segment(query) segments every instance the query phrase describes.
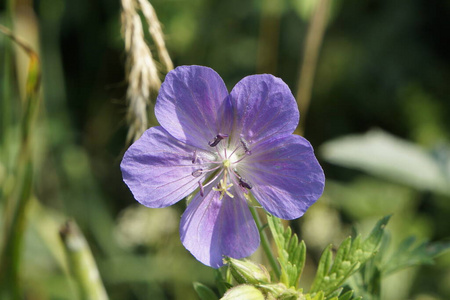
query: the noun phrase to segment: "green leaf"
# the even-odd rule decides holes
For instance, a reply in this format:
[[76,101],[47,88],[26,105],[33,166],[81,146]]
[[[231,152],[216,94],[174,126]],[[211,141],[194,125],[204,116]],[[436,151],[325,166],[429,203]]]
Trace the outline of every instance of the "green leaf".
[[348,300],[352,299],[353,293],[353,291],[351,290],[349,291],[348,291],[342,295],[338,297],[338,300]]
[[436,242],[432,243],[424,242],[417,245],[415,236],[411,236],[403,241],[395,252],[386,263],[382,265],[381,271],[383,275],[388,275],[407,267],[425,264],[433,264],[434,262],[433,258],[450,249],[450,242]]
[[380,220],[376,225],[369,236],[362,242],[360,235],[354,239],[348,238],[343,241],[336,254],[334,261],[332,255],[331,245],[325,249],[319,262],[317,273],[311,288],[310,293],[316,293],[322,290],[327,298],[333,296],[335,291],[352,275],[375,254],[379,247],[384,233],[384,229],[390,217],[389,215]]
[[320,291],[315,294],[306,294],[305,297],[306,300],[324,300],[325,298],[323,291]]
[[[232,287],[232,285],[227,282],[224,278],[221,271],[222,267],[221,269],[216,269],[214,270],[215,274],[215,282],[218,289],[220,295],[224,295],[226,291]],[[227,268],[227,273],[229,269],[230,268]]]
[[342,287],[338,289],[331,293],[327,296],[327,299],[334,300],[338,300],[339,295],[342,293],[343,289]]
[[415,189],[428,190],[450,195],[449,181],[445,178],[449,168],[442,167],[442,162],[439,161],[424,149],[408,141],[403,140],[381,130],[372,130],[363,135],[353,135],[339,138],[328,142],[323,145],[320,150],[323,157],[329,162],[346,167],[358,169],[373,175],[393,181],[405,184]]
[[298,283],[305,263],[306,255],[306,247],[303,241],[299,242],[296,234],[292,234],[290,226],[285,229],[280,219],[272,216],[267,216],[268,223],[276,244],[278,253],[278,258],[281,268],[280,282],[289,287],[298,287]]
[[217,300],[219,299],[215,293],[208,287],[198,282],[194,282],[193,285],[196,292],[201,300]]

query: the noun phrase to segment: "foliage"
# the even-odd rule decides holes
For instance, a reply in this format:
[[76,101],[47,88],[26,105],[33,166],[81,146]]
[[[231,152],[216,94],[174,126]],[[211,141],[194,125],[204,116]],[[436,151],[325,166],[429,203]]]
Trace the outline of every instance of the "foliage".
[[305,295],[299,286],[299,282],[306,258],[306,247],[303,241],[299,242],[297,236],[293,234],[290,227],[284,228],[281,220],[272,216],[268,216],[268,222],[276,245],[281,272],[278,284],[266,276],[261,277],[261,271],[266,269],[249,261],[243,261],[227,258],[225,259],[237,284],[250,284],[260,289],[267,297],[277,299],[304,299],[319,300],[330,299],[335,300],[352,299],[353,291],[347,291],[342,294],[345,281],[361,268],[366,262],[376,254],[381,242],[384,233],[384,229],[390,217],[386,217],[380,220],[366,239],[362,240],[360,235],[353,239],[350,237],[345,240],[338,249],[334,259],[331,246],[327,247],[321,257],[317,270],[316,276],[309,291]]
[[[447,152],[442,155],[436,155],[413,143],[401,139],[381,130],[373,130],[363,135],[354,135],[342,137],[328,142],[321,146],[321,150],[324,158],[333,163],[352,168],[356,168],[377,176],[408,185],[413,188],[424,190],[429,190],[447,195],[450,195],[450,157]],[[448,151],[448,144],[446,148],[440,150],[441,152]]]
[[268,216],[267,219],[278,250],[278,258],[281,268],[280,282],[289,287],[297,287],[305,263],[306,255],[306,247],[303,241],[299,242],[296,234],[292,234],[292,231],[290,227],[284,228],[280,220],[272,216]]

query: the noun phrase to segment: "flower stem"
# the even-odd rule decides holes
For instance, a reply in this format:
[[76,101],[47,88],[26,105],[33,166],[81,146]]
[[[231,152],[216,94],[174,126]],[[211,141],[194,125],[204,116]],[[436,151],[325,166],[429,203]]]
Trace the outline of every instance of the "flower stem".
[[278,279],[279,277],[280,279],[280,271],[279,266],[275,257],[271,249],[269,241],[265,232],[264,231],[265,226],[262,223],[259,216],[257,211],[256,210],[253,206],[249,206],[251,212],[255,221],[260,234],[261,244],[265,253],[274,272]]

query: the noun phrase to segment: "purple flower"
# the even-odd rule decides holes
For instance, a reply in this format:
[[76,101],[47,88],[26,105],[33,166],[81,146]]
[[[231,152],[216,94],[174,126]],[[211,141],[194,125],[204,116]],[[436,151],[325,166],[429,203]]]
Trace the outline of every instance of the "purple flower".
[[137,200],[143,205],[154,208],[165,207],[173,204],[198,190],[181,218],[180,234],[183,245],[203,264],[216,268],[221,267],[223,256],[238,258],[247,257],[256,250],[260,243],[258,231],[247,204],[248,193],[252,193],[262,206],[270,213],[279,218],[290,219],[299,218],[321,196],[324,186],[324,174],[314,155],[312,147],[305,138],[292,134],[299,121],[299,114],[296,102],[287,85],[280,79],[268,74],[248,76],[241,80],[229,94],[221,77],[212,69],[200,66],[182,66],[168,73],[159,93],[155,109],[156,116],[161,125],[149,129],[125,153],[121,166],[123,178]]

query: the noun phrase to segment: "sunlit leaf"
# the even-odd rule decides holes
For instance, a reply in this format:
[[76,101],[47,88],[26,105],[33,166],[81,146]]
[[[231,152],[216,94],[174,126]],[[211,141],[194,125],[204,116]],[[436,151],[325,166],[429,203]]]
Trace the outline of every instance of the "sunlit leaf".
[[[450,195],[450,184],[446,179],[442,164],[428,152],[413,143],[403,140],[381,130],[372,130],[363,135],[354,135],[342,137],[328,142],[323,145],[321,149],[322,157],[328,161],[339,165],[364,171],[370,174],[374,175],[407,185],[417,189],[434,191]],[[450,167],[448,164],[445,169]]]

